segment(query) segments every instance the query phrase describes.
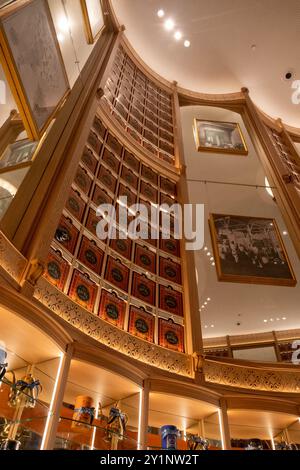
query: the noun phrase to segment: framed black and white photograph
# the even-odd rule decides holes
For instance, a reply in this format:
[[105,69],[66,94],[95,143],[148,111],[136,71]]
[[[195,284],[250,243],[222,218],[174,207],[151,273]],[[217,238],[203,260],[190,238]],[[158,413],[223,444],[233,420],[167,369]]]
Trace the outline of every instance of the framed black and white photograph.
[[198,119],[194,119],[194,127],[193,129],[196,146],[198,151],[220,153],[224,153],[242,155],[248,155],[248,149],[240,127],[238,123],[214,121],[209,121]]
[[29,138],[33,140],[39,140],[69,91],[69,84],[54,27],[47,0],[30,0],[24,3],[13,2],[11,7],[0,12],[0,37],[1,41],[0,56],[1,61]]
[[218,278],[221,281],[290,286],[295,286],[297,282],[280,234],[275,219],[242,216],[236,215],[229,215],[211,214],[209,220]]

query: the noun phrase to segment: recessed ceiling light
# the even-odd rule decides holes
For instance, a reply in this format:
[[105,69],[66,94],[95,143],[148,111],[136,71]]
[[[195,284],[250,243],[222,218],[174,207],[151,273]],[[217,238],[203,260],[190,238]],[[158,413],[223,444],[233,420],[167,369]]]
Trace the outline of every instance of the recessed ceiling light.
[[169,31],[173,30],[173,29],[175,25],[174,21],[173,20],[169,18],[169,19],[166,20],[164,24],[165,29]]
[[289,234],[288,233],[287,231],[283,231],[283,235],[285,236]]
[[208,325],[205,325],[206,330],[208,327]]
[[207,301],[211,301],[211,297],[210,299],[208,296]]
[[210,261],[214,261],[214,258],[212,257],[211,256]]
[[213,261],[212,266],[215,266],[215,262],[214,263]]
[[294,77],[294,74],[292,70],[290,70],[286,72],[284,76],[284,80],[289,81]]
[[270,318],[270,322],[273,322],[275,320],[272,318]]
[[175,40],[179,41],[182,37],[182,33],[180,31],[176,31],[174,35]]
[[204,251],[207,251],[209,249],[206,247],[204,247]]
[[165,13],[164,10],[160,9],[159,11],[158,9],[157,16],[160,18],[164,17]]
[[215,326],[216,325],[211,325],[211,328],[214,328]]
[[282,317],[282,320],[286,320],[287,318],[286,317]]
[[211,256],[211,253],[209,252],[207,252],[207,256]]
[[186,48],[190,47],[190,41],[189,40],[185,40],[184,43],[184,47],[186,47]]
[[265,323],[267,323],[269,321],[265,319],[264,322]]
[[204,301],[204,305],[207,305],[209,303],[205,302]]

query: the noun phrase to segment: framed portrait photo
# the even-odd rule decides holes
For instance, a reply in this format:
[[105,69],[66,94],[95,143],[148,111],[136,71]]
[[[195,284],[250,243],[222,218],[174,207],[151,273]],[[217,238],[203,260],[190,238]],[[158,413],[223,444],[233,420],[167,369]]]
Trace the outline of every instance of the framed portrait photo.
[[193,129],[196,146],[198,151],[203,152],[223,153],[241,155],[248,155],[248,149],[240,127],[238,123],[214,121],[203,120],[195,118]]
[[103,13],[102,8],[101,0],[80,0],[82,9],[85,27],[87,39],[88,44],[93,44],[96,40],[100,34],[105,25]]
[[0,11],[0,57],[2,64],[29,138],[33,140],[39,140],[69,91],[69,84],[51,16],[47,0],[29,0],[24,2],[13,2],[12,5]]
[[297,282],[280,234],[275,219],[242,216],[236,215],[229,215],[211,214],[209,221],[218,279],[223,281],[288,286],[295,286]]

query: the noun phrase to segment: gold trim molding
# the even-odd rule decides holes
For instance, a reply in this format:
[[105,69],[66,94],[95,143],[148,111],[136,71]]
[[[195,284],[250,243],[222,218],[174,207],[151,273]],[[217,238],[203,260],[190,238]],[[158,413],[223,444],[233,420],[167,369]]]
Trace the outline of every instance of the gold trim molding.
[[214,360],[204,359],[203,364],[203,371],[206,383],[207,382],[225,387],[230,387],[246,389],[253,391],[275,392],[280,393],[300,394],[300,369],[298,366],[274,365],[270,366],[265,363],[258,364],[248,363],[245,361],[226,362],[225,360]]
[[18,283],[20,283],[22,276],[27,264],[26,258],[21,255],[19,251],[15,248],[3,234],[0,230],[0,266]]
[[111,348],[124,354],[131,358],[168,372],[188,377],[192,377],[192,360],[189,355],[170,351],[157,345],[142,340],[129,334],[108,323],[76,304],[65,295],[49,283],[44,278],[40,278],[37,284],[34,295],[35,299],[45,306],[64,320],[90,337],[106,346]]

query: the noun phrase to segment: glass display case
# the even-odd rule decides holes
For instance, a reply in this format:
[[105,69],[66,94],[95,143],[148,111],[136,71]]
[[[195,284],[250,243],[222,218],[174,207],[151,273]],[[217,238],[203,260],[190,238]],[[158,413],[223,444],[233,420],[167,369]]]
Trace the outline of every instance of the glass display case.
[[96,366],[73,359],[71,364],[62,407],[55,445],[55,449],[74,450],[138,450],[138,435],[140,392],[139,387],[125,378]]

